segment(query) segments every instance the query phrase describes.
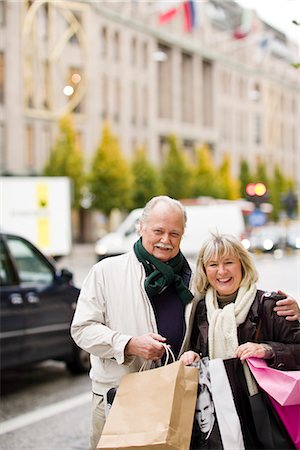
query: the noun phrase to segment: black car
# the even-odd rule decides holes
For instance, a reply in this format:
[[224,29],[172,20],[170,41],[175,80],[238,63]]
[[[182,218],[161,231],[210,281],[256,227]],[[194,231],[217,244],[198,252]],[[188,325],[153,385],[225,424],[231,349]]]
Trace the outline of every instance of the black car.
[[89,370],[89,355],[75,345],[70,335],[70,326],[74,312],[79,291],[72,283],[72,273],[65,269],[57,270],[54,260],[47,258],[33,245],[27,240],[15,234],[0,233],[0,283],[1,287],[0,312],[0,340],[1,370],[51,359],[65,361],[69,370],[73,373],[81,373]]

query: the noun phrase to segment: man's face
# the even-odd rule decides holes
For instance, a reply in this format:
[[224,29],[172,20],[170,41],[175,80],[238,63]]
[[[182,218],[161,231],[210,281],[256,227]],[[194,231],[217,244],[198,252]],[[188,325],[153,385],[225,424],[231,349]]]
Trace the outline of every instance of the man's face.
[[161,261],[165,262],[173,258],[178,254],[181,240],[184,230],[184,218],[182,213],[180,210],[162,202],[156,205],[152,210],[146,222],[140,224],[140,230],[142,239],[142,243],[145,249],[152,255]]
[[211,428],[214,422],[214,406],[210,394],[206,388],[198,397],[197,401],[196,412],[196,417],[200,428],[203,433],[208,433]]

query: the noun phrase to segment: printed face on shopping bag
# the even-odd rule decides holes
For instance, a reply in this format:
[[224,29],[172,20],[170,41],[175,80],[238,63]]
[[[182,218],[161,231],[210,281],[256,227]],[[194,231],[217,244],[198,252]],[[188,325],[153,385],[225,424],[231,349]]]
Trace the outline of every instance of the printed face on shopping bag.
[[197,399],[196,408],[196,419],[202,433],[207,434],[207,439],[213,427],[215,419],[214,409],[214,405],[212,399],[210,391],[206,385],[202,385]]
[[217,291],[219,295],[224,296],[232,294],[238,290],[242,279],[242,268],[240,260],[236,256],[232,255],[228,255],[221,257],[214,257],[209,260],[205,266],[207,277],[210,284]]

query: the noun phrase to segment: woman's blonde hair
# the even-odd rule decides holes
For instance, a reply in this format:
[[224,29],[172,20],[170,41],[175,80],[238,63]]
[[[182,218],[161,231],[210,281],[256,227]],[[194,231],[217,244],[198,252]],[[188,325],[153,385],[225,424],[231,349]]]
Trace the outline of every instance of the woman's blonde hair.
[[215,233],[211,233],[211,237],[204,242],[201,247],[198,255],[196,267],[195,284],[196,288],[199,293],[205,293],[210,285],[207,277],[205,268],[209,260],[213,258],[215,259],[226,256],[233,255],[237,257],[241,263],[242,269],[242,278],[241,285],[248,287],[258,280],[258,274],[251,254],[246,250],[238,239],[232,235],[219,234]]

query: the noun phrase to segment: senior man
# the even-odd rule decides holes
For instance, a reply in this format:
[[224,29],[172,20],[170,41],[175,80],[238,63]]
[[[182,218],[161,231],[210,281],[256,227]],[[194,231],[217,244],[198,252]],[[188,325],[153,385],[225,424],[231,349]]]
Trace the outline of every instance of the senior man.
[[[82,286],[71,328],[72,337],[79,346],[91,354],[91,367],[90,376],[92,381],[93,401],[90,441],[90,450],[96,450],[105,421],[104,404],[104,395],[110,388],[118,386],[121,378],[126,373],[138,371],[144,360],[156,361],[161,359],[164,353],[163,343],[170,345],[175,355],[179,356],[184,349],[193,305],[193,295],[191,291],[192,273],[190,266],[180,250],[180,245],[186,222],[186,214],[181,202],[166,196],[159,196],[151,199],[145,207],[139,225],[140,239],[135,243],[132,251],[116,257],[107,258],[93,266]],[[277,306],[280,315],[289,315],[295,319],[297,305],[294,299],[283,300],[283,306]]]

